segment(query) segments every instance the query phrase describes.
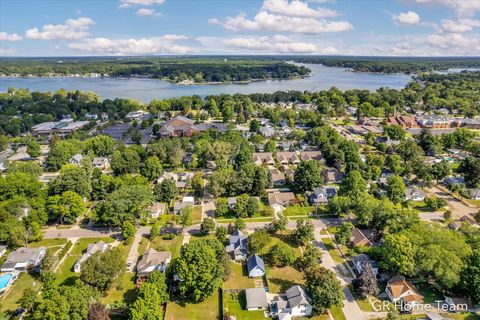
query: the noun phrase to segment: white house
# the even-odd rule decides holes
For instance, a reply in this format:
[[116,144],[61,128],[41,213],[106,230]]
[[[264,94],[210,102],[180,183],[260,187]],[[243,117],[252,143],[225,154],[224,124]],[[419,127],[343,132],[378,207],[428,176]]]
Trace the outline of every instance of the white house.
[[28,248],[22,247],[10,253],[5,261],[1,267],[1,272],[6,272],[21,271],[38,266],[46,254],[46,247],[32,248]]
[[102,170],[106,169],[109,163],[109,162],[108,158],[104,157],[96,157],[92,160],[92,164],[94,168],[98,168],[98,169]]
[[273,299],[270,307],[272,314],[276,316],[280,319],[290,319],[291,317],[304,316],[310,316],[312,313],[312,307],[310,298],[302,287],[298,285],[295,285],[288,289],[284,295],[279,295]]
[[422,189],[416,188],[406,188],[405,195],[405,200],[410,201],[421,201],[425,200],[426,196],[426,194]]
[[166,207],[164,203],[160,203],[156,202],[150,207],[150,218],[155,219],[156,219],[165,212],[165,209]]
[[423,304],[424,298],[416,289],[411,283],[407,282],[403,276],[396,276],[389,280],[386,287],[385,291],[390,300],[394,303],[400,302],[403,305],[409,305],[414,308],[416,306]]
[[81,160],[82,162],[83,156],[80,154],[75,154],[69,161],[69,163],[73,164],[78,166],[81,165]]
[[75,273],[80,273],[81,271],[81,264],[87,260],[90,256],[97,252],[104,252],[107,250],[108,246],[105,242],[101,241],[97,242],[99,243],[93,243],[88,245],[87,250],[76,262],[74,265],[74,269],[73,267]]
[[148,276],[152,272],[158,270],[164,273],[166,269],[171,260],[171,253],[167,251],[157,252],[155,249],[151,248],[142,256],[137,265],[137,276],[142,277]]
[[264,262],[262,258],[256,254],[249,256],[247,262],[248,276],[251,278],[257,277],[261,277],[265,275],[266,271],[264,264]]

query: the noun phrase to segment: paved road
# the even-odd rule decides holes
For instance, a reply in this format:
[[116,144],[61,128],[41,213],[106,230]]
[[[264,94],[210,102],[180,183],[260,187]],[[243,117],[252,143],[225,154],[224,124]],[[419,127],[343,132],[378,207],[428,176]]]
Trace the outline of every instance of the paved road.
[[321,249],[323,253],[322,258],[322,266],[326,268],[334,271],[344,287],[345,300],[343,301],[343,305],[342,310],[347,320],[365,320],[366,318],[362,311],[355,300],[347,285],[351,279],[346,278],[338,271],[338,267],[325,246],[321,239],[321,234],[320,236],[319,230],[315,230],[315,244]]
[[50,227],[44,231],[44,239],[65,238],[88,238],[107,237],[112,236],[117,237],[121,235],[118,230],[107,228],[83,228],[78,226],[74,226],[68,229],[58,229],[54,227]]
[[454,217],[460,218],[460,217],[478,212],[478,208],[473,208],[468,206],[464,204],[459,200],[454,198],[449,194],[443,191],[435,186],[433,186],[424,190],[431,195],[434,195],[440,198],[444,198],[448,200],[448,205],[453,214]]

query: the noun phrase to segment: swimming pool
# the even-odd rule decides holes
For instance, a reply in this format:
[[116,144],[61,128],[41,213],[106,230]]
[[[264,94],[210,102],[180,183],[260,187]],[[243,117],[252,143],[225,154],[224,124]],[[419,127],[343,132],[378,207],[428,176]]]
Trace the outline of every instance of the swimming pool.
[[0,276],[0,291],[1,291],[5,290],[8,285],[10,281],[13,276],[12,274],[4,274]]

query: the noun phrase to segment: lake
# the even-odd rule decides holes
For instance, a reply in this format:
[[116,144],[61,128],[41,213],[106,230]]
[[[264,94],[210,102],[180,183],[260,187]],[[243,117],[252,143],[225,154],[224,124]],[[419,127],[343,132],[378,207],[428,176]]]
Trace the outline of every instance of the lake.
[[67,78],[63,77],[53,78],[0,78],[0,91],[5,92],[9,86],[16,88],[27,88],[31,91],[49,91],[53,92],[59,89],[87,91],[97,92],[102,99],[113,98],[129,98],[147,102],[156,99],[198,95],[202,97],[209,95],[243,93],[241,94],[260,93],[271,93],[277,91],[297,90],[302,91],[316,91],[328,89],[334,86],[342,90],[353,89],[360,89],[375,90],[381,87],[387,87],[395,89],[404,88],[412,76],[404,74],[380,74],[353,72],[343,68],[329,67],[318,64],[302,64],[312,70],[311,76],[302,79],[286,80],[270,80],[239,84],[232,83],[208,85],[180,85],[166,81],[151,79],[78,78]]

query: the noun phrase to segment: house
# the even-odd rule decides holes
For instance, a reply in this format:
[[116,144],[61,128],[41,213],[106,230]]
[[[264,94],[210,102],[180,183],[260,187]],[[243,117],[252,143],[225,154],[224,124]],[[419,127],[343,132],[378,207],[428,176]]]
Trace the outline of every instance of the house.
[[90,120],[96,120],[98,119],[98,115],[96,114],[91,113],[87,113],[84,115],[85,119]]
[[460,176],[453,176],[451,177],[446,178],[443,180],[443,184],[447,186],[460,185],[466,184],[465,183],[464,177]]
[[274,165],[275,163],[273,156],[271,152],[256,152],[258,153],[253,153],[253,162],[257,165],[264,165],[262,164]]
[[368,255],[364,254],[359,254],[359,255],[352,257],[352,263],[357,274],[361,274],[363,271],[366,264],[370,264],[372,267],[373,272],[376,277],[378,274],[378,264],[377,262],[370,259]]
[[128,113],[125,117],[126,119],[131,121],[135,120],[137,121],[146,120],[148,119],[145,119],[149,117],[149,113],[143,110],[139,110],[135,111],[132,111]]
[[180,214],[183,208],[187,207],[188,206],[194,206],[194,197],[188,196],[184,197],[183,197],[182,201],[175,201],[173,210],[174,214]]
[[344,178],[344,174],[333,168],[329,168],[322,171],[322,175],[324,179],[325,183],[330,184],[330,183],[334,183],[338,184],[342,182]]
[[454,222],[450,223],[449,227],[455,230],[458,230],[463,224],[467,224],[473,227],[479,227],[479,225],[476,220],[469,215],[465,215],[458,219]]
[[315,206],[327,204],[329,200],[337,194],[337,189],[333,187],[318,187],[313,190],[313,191],[309,196],[310,203]]
[[150,218],[155,219],[156,219],[165,212],[166,207],[164,203],[155,202],[150,208]]
[[414,285],[406,281],[405,277],[401,276],[396,276],[388,281],[385,291],[390,300],[394,303],[400,302],[403,305],[409,305],[412,307],[423,304],[424,298],[417,290]]
[[162,126],[159,131],[159,135],[164,138],[169,137],[179,137],[186,136],[188,137],[200,131],[195,125],[195,121],[186,117],[180,115],[172,118],[166,121]]
[[357,246],[361,247],[366,246],[371,246],[372,244],[370,240],[365,234],[363,231],[355,227],[352,231],[352,235],[350,239],[350,246],[354,247]]
[[425,200],[426,196],[427,196],[425,192],[421,189],[413,187],[407,187],[405,193],[405,200],[408,201],[421,201]]
[[322,155],[320,151],[302,151],[300,154],[300,158],[302,161],[315,160],[320,161],[323,159]]
[[268,307],[266,292],[264,288],[248,288],[250,289],[245,289],[246,305],[246,309],[250,311],[257,310],[266,310]]
[[449,297],[445,296],[444,301],[447,306],[448,306],[448,310],[454,312],[465,312],[473,309],[473,305],[471,300],[461,297]]
[[104,157],[95,157],[92,162],[93,167],[101,170],[105,170],[108,166],[109,162],[108,158]]
[[232,210],[234,209],[237,202],[237,201],[236,197],[228,197],[227,201],[228,207]]
[[161,272],[165,272],[166,269],[171,260],[171,253],[168,251],[161,251],[159,252],[152,248],[150,248],[142,257],[137,264],[137,277],[144,277],[148,276],[152,272],[158,270]]
[[163,172],[156,181],[159,183],[163,182],[166,179],[170,179],[174,181],[177,188],[182,189],[186,187],[188,182],[192,180],[194,173],[192,172],[177,172],[179,173],[171,172]]
[[480,189],[471,189],[470,191],[469,189],[470,198],[473,200],[480,200]]
[[293,180],[294,176],[294,170],[287,165],[281,165],[279,169],[285,174],[285,178],[290,180],[291,181]]
[[235,231],[229,238],[229,245],[226,246],[226,250],[231,256],[233,260],[238,261],[245,260],[247,257],[247,239],[248,237],[243,234],[240,230]]
[[274,298],[271,303],[270,308],[273,314],[279,319],[291,319],[291,317],[296,317],[298,316],[307,317],[311,315],[313,310],[312,309],[311,300],[310,298],[302,287],[298,285],[295,285],[288,289],[285,293]]
[[266,138],[270,138],[274,137],[275,133],[275,129],[273,127],[267,126],[265,127],[261,127],[259,130],[260,134]]
[[277,212],[283,211],[283,210],[286,206],[290,204],[294,204],[296,199],[294,193],[292,192],[276,192],[272,193],[268,193],[268,201],[270,206]]
[[247,265],[248,275],[250,278],[257,277],[261,277],[265,275],[266,271],[263,259],[259,256],[255,254],[249,257],[247,261]]
[[393,117],[388,117],[387,122],[388,125],[398,125],[403,127],[404,128],[416,128],[420,127],[415,117],[411,116],[391,116]]
[[296,164],[300,162],[300,161],[297,156],[296,152],[278,152],[276,156],[279,163],[283,165],[294,164]]
[[74,269],[73,267],[75,273],[80,273],[81,271],[81,264],[87,260],[90,256],[97,252],[104,252],[107,250],[108,246],[105,242],[101,241],[97,242],[99,243],[93,243],[88,245],[86,252],[78,259],[74,265]]
[[83,155],[79,154],[75,154],[71,159],[70,157],[69,163],[72,164],[77,165],[75,166],[80,166],[81,164],[82,158],[83,160]]
[[22,271],[38,266],[46,254],[46,247],[30,248],[22,247],[10,253],[5,261],[2,265],[0,271],[5,272]]
[[285,174],[281,171],[278,169],[274,167],[270,167],[269,170],[271,176],[271,180],[274,185],[281,185],[285,184],[286,180]]

